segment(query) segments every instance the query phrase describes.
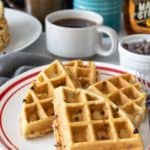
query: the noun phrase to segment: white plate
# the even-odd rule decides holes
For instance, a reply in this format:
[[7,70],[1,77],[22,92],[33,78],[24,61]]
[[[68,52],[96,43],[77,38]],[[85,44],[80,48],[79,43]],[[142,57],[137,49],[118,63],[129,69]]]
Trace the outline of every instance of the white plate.
[[[20,134],[19,121],[19,115],[21,111],[22,101],[23,98],[28,88],[30,83],[36,76],[43,67],[39,67],[39,68],[34,69],[27,72],[11,80],[1,87],[0,90],[1,91],[0,96],[1,104],[0,102],[1,113],[0,117],[1,131],[0,129],[1,141],[6,147],[11,149],[28,150],[34,150],[32,149],[39,150],[53,150],[56,148],[54,147],[55,141],[52,133],[48,135],[47,136],[32,140],[27,140],[23,138]],[[111,76],[120,74],[124,72],[126,72],[126,70],[121,69],[117,66],[115,66],[108,64],[100,63],[96,63],[98,69],[102,70],[101,71],[101,76],[102,78],[106,78]],[[141,132],[142,134],[145,147],[147,147],[150,143],[149,141],[150,137],[150,133],[148,127],[148,123],[147,118],[143,123],[141,128]]]
[[11,52],[23,50],[25,48],[30,45],[38,39],[41,33],[42,29],[41,23],[34,17],[26,13],[20,11],[7,8],[5,8],[5,14],[9,27],[11,38],[9,45],[1,52],[0,53],[1,55],[4,51],[7,52]]

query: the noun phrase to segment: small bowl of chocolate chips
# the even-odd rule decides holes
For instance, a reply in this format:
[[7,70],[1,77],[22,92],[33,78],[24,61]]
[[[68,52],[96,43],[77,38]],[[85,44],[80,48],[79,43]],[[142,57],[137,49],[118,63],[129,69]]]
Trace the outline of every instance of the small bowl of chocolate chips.
[[144,74],[144,75],[149,82],[150,80],[150,34],[136,34],[132,35],[126,36],[120,40],[119,44],[119,48],[120,65],[128,69]]
[[145,39],[144,39],[140,41],[137,41],[129,43],[124,43],[122,44],[123,48],[124,48],[129,51],[137,54],[146,55],[150,55],[150,41],[149,41]]

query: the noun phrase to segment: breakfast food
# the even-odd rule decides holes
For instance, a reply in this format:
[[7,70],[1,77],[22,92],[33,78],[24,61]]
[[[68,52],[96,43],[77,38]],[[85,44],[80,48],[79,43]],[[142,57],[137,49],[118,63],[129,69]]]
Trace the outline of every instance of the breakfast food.
[[52,123],[54,114],[53,107],[53,96],[55,88],[59,87],[60,86],[67,86],[72,88],[76,88],[75,84],[74,83],[71,78],[70,78],[68,73],[63,66],[58,60],[56,60],[46,67],[43,71],[39,73],[36,80],[31,84],[31,86],[23,100],[23,103],[21,115],[21,129],[22,133],[25,138],[32,138],[36,137],[41,136],[51,131],[52,131]]
[[65,63],[65,68],[72,74],[74,79],[77,81],[79,81],[80,87],[85,89],[89,87],[89,86],[93,84],[99,80],[100,73],[96,70],[96,68],[95,64],[91,61],[89,61],[86,65],[83,61],[79,60],[75,60],[71,61],[67,62],[69,63]]
[[45,135],[53,130],[57,142],[56,146],[57,150],[77,150],[81,149],[86,150],[108,150],[113,147],[117,150],[124,150],[128,149],[143,150],[143,143],[137,128],[140,124],[144,117],[145,111],[145,94],[140,91],[141,89],[140,85],[131,74],[125,74],[107,79],[99,81],[98,72],[93,62],[85,63],[80,60],[74,60],[63,64],[59,61],[55,60],[41,71],[36,78],[31,84],[23,100],[23,102],[20,123],[22,135],[26,138],[30,139]]
[[44,135],[44,134],[49,132],[53,129],[52,128],[51,129],[54,112],[53,107],[53,99],[55,87],[56,88],[60,86],[65,86],[70,87],[74,89],[78,87],[81,88],[81,85],[82,85],[83,88],[83,84],[79,85],[84,82],[82,82],[83,79],[85,84],[89,86],[97,81],[96,78],[97,73],[96,72],[96,68],[94,64],[95,63],[89,62],[85,67],[85,64],[80,60],[76,60],[69,62],[64,65],[60,62],[57,60],[48,65],[42,72],[40,72],[36,79],[32,84],[25,97],[23,101],[23,104],[21,118],[21,127],[23,136],[27,138],[32,138]]
[[88,90],[93,92],[97,94],[105,97],[110,101],[112,102],[120,108],[124,110],[124,111],[131,120],[135,125],[135,126],[139,127],[141,123],[145,116],[146,108],[145,104],[146,100],[146,95],[145,93],[141,91],[141,86],[136,80],[134,76],[130,74],[123,74],[123,75],[112,77],[108,79],[101,81],[98,82],[90,87],[89,88]]
[[122,110],[117,107],[112,103],[108,101],[103,97],[97,95],[85,90],[81,89],[74,90],[70,88],[66,87],[60,87],[55,90],[54,108],[55,114],[54,126],[53,124],[54,134],[57,142],[56,146],[57,150],[80,150],[78,149],[85,150],[108,150],[112,149],[119,150],[130,150],[128,149],[137,150],[143,150],[143,144],[139,133],[130,120]]
[[4,15],[4,9],[3,2],[0,0],[0,51],[1,51],[6,47],[7,47],[8,44],[10,40],[10,36],[8,26],[6,19]]
[[123,45],[122,46],[126,49],[130,51],[138,54],[149,55],[150,55],[150,41],[144,40],[142,41],[141,41],[130,43],[123,43]]

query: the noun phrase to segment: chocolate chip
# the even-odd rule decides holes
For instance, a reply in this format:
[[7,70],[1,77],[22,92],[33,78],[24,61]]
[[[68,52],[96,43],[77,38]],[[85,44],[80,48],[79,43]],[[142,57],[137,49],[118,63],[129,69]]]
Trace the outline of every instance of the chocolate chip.
[[146,44],[147,42],[147,40],[145,38],[143,41],[143,44]]
[[58,126],[54,126],[55,129],[58,130]]
[[104,123],[104,127],[106,130],[109,126],[107,123]]
[[57,143],[53,146],[57,147],[61,147],[61,143]]
[[130,43],[123,43],[122,46],[126,49],[132,52],[139,54],[146,55],[150,55],[150,42],[144,39],[143,41],[139,41]]
[[22,102],[26,102],[26,98],[25,100],[24,98]]
[[123,43],[123,45],[122,46],[126,49],[128,49],[128,44],[127,43]]
[[74,121],[79,121],[79,117],[77,116],[75,116],[74,119]]
[[145,51],[144,49],[145,54],[149,54],[150,50],[150,45],[146,44],[145,47]]
[[135,47],[138,48],[141,46],[140,43],[135,43]]
[[51,116],[54,116],[54,112],[53,113],[52,111]]
[[117,108],[116,106],[115,111],[118,112],[119,110],[118,106]]
[[108,137],[102,136],[101,135],[100,139],[104,140],[108,139]]
[[80,110],[76,113],[82,113],[82,109],[78,109]]
[[139,48],[136,49],[136,50],[138,54],[143,54],[143,50]]
[[136,127],[133,132],[135,134],[139,133],[139,131]]
[[94,109],[91,109],[90,112],[93,113],[94,113]]
[[33,134],[36,133],[32,130],[30,131],[32,135]]
[[100,110],[100,115],[105,115],[105,111],[103,109],[101,112]]
[[102,84],[105,86],[106,84],[105,80]]
[[33,86],[32,85],[30,89],[34,90],[36,88]]

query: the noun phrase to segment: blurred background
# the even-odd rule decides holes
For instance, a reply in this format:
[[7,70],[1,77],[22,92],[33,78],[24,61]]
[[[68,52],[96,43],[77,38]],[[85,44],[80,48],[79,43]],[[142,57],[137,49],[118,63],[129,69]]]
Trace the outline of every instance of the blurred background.
[[57,10],[64,9],[77,9],[88,10],[93,11],[100,14],[104,17],[104,25],[111,27],[117,31],[118,32],[120,31],[121,27],[121,15],[123,3],[123,0],[91,0],[93,1],[89,0],[3,0],[5,4],[6,7],[10,7],[16,9],[22,10],[27,12],[39,19],[43,25],[44,28],[44,22],[46,15]]

